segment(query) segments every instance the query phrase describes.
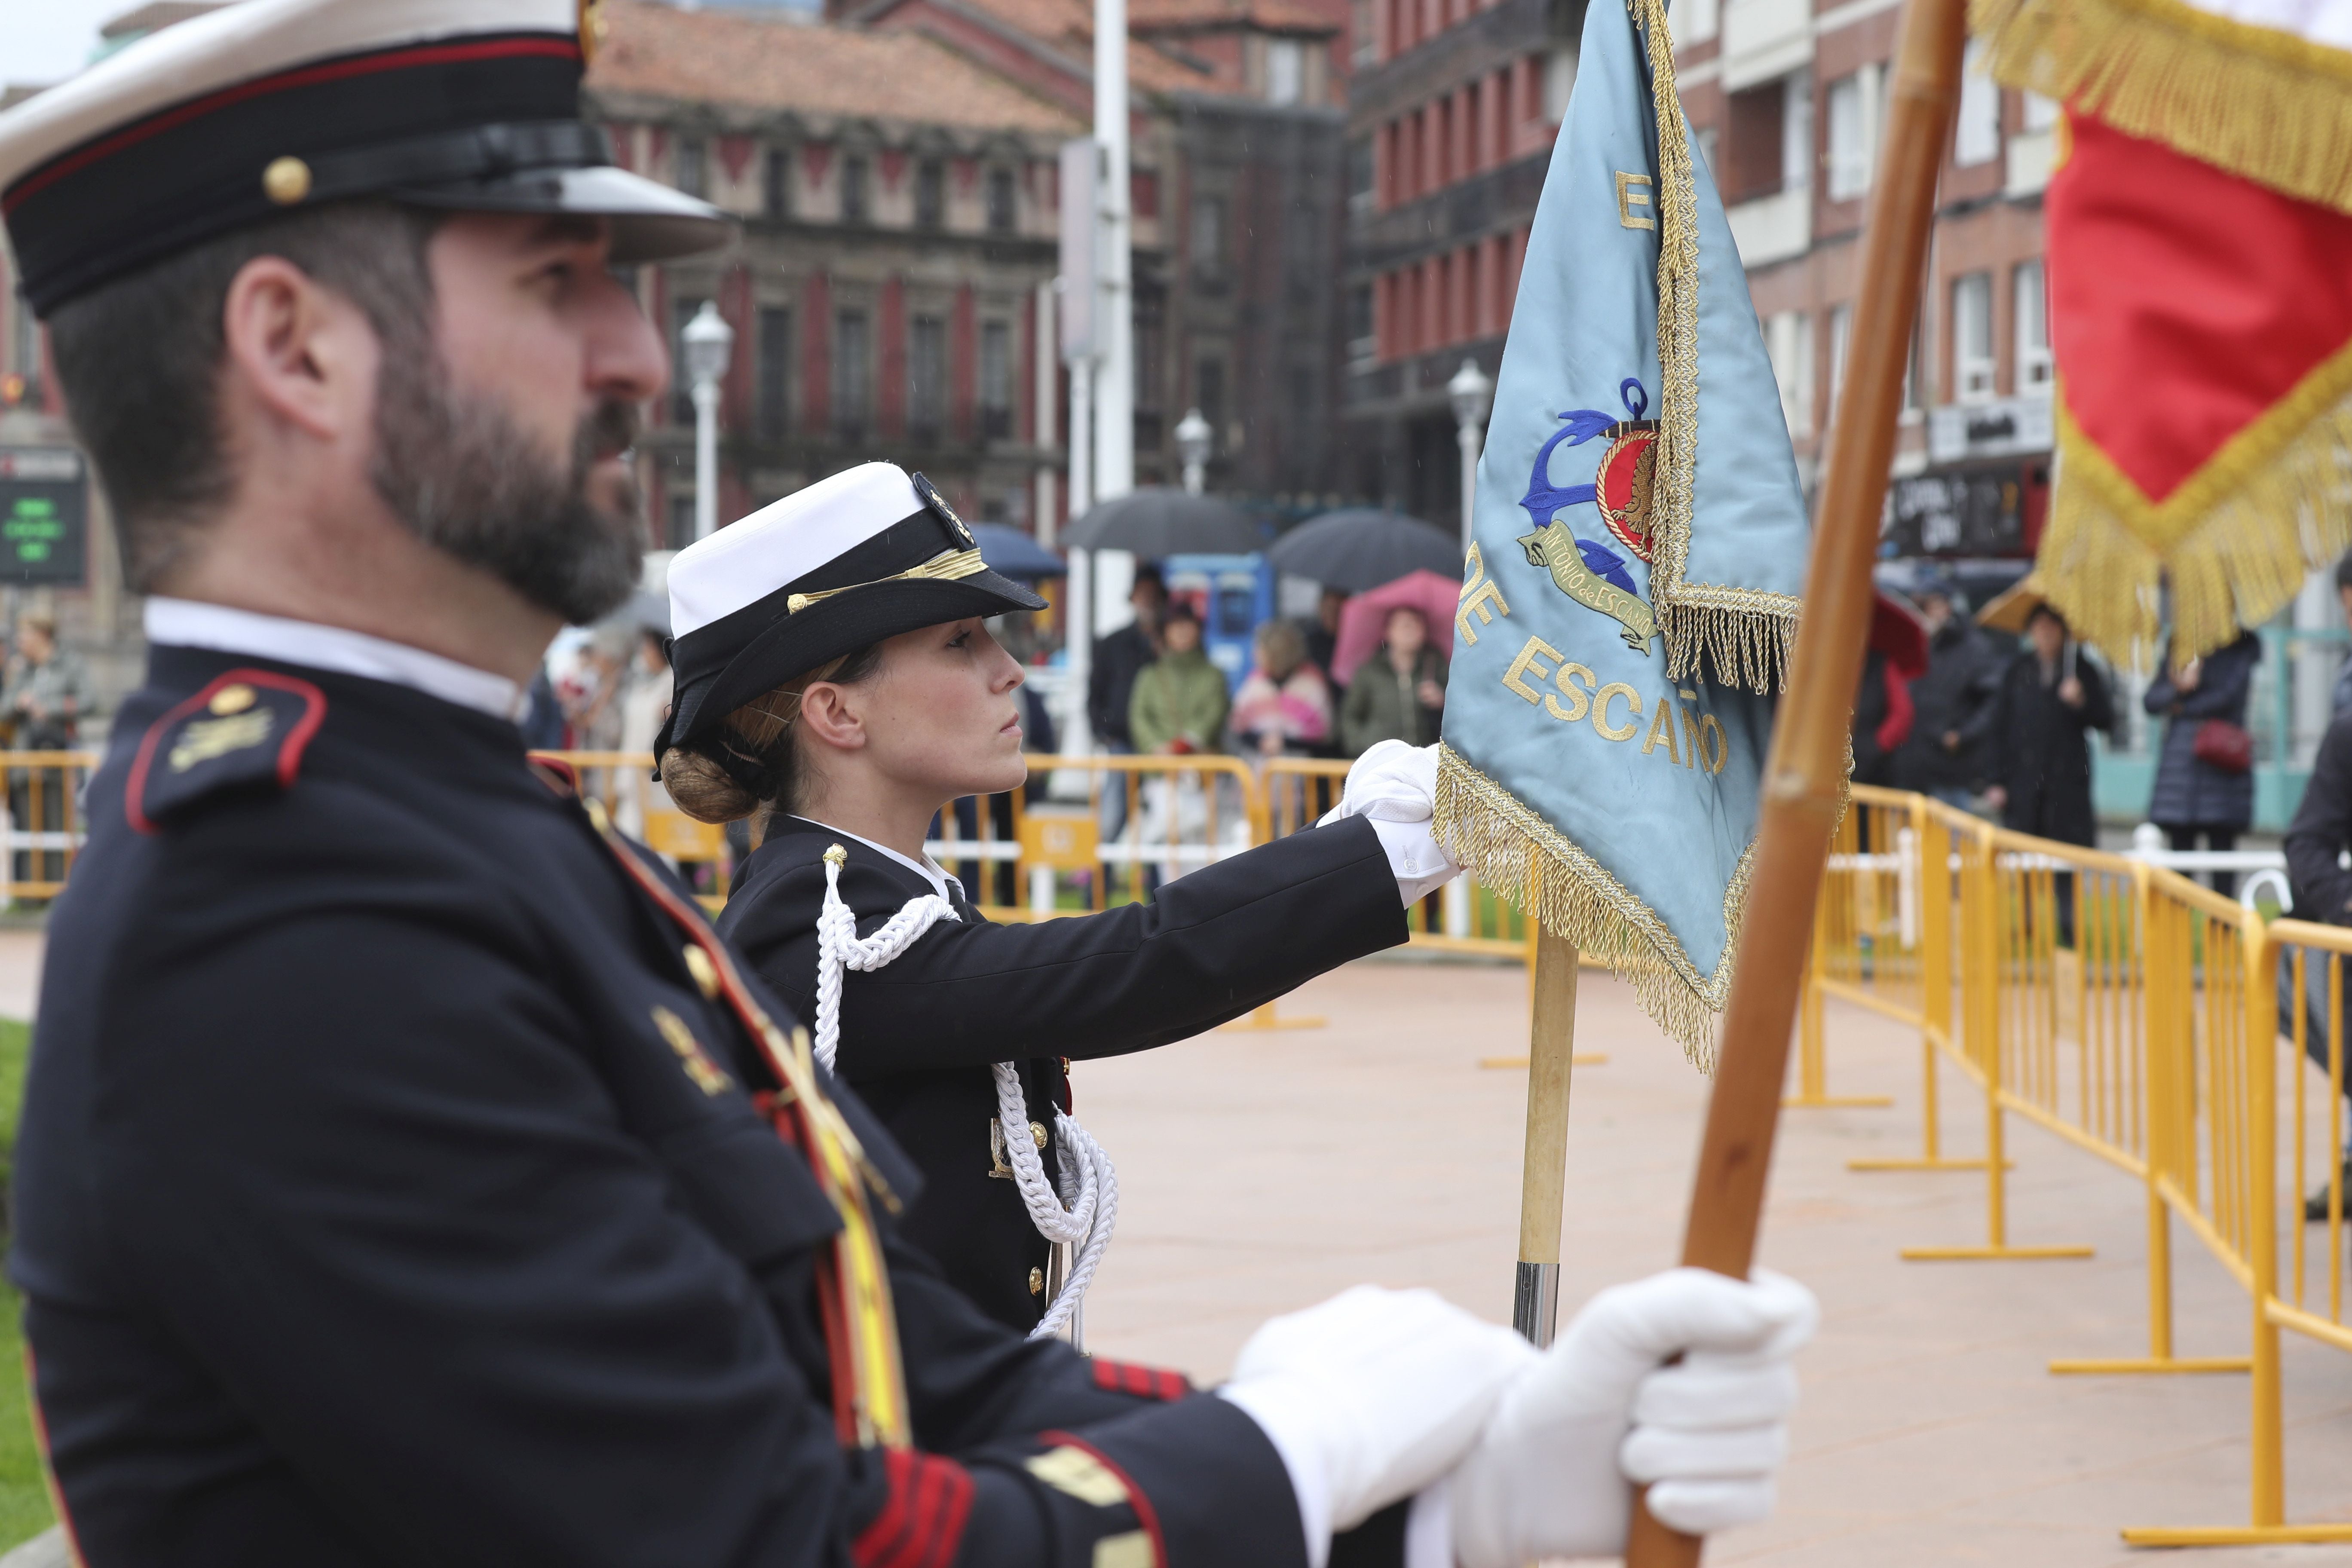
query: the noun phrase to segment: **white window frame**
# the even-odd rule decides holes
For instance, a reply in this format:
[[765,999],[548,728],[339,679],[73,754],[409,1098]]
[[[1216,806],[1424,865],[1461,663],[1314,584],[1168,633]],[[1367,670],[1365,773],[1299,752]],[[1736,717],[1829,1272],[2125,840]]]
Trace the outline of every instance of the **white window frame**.
[[1867,194],[1871,177],[1869,84],[1859,70],[1831,82],[1823,94],[1826,142],[1825,170],[1826,196],[1832,201],[1854,200]]
[[1781,191],[1801,191],[1810,188],[1813,156],[1811,76],[1809,68],[1801,68],[1782,79],[1783,100],[1782,104]]
[[1304,43],[1295,38],[1271,38],[1265,44],[1266,98],[1271,104],[1294,105],[1303,102],[1305,98],[1306,54]]
[[1810,435],[1812,427],[1813,342],[1811,318],[1803,312],[1784,311],[1772,314],[1766,325],[1768,353],[1773,369],[1787,425],[1792,437]]
[[2012,317],[2015,333],[2015,390],[2021,395],[2049,388],[2054,378],[2054,359],[2049,339],[2044,264],[2039,258],[2018,264],[2012,271]]
[[1949,289],[1953,364],[1953,398],[1956,403],[1969,404],[1987,402],[1996,395],[1997,361],[1993,336],[1991,273],[1986,269],[1955,277]]
[[1830,420],[1834,423],[1851,339],[1852,304],[1839,304],[1832,309],[1829,318],[1829,349]]
[[1956,120],[1953,160],[1956,166],[1969,167],[1991,162],[2000,157],[2000,87],[1986,71],[1984,62],[1985,46],[1982,39],[1969,39],[1963,60],[1958,109]]

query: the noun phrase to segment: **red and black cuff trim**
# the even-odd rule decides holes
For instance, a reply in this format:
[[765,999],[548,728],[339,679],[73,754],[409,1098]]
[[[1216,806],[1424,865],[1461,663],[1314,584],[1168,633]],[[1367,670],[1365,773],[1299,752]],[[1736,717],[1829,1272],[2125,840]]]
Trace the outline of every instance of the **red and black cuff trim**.
[[1108,1391],[1164,1402],[1179,1401],[1194,1392],[1193,1386],[1181,1373],[1097,1357],[1089,1363],[1096,1384]]
[[[601,136],[579,122],[578,89],[584,66],[575,36],[510,32],[372,50],[305,64],[169,106],[48,160],[0,195],[26,296],[37,314],[147,263],[299,205],[489,177],[540,164],[574,168],[609,163]],[[299,166],[299,186],[265,181],[266,170]]]
[[321,689],[307,680],[259,668],[235,668],[219,675],[198,692],[173,707],[148,729],[133,759],[125,787],[124,808],[129,826],[141,834],[153,834],[169,820],[221,790],[249,786],[292,787],[305,751],[326,718],[327,700]]
[[1138,1528],[1149,1542],[1152,1568],[1168,1568],[1168,1552],[1163,1531],[1152,1501],[1127,1470],[1100,1447],[1084,1438],[1066,1431],[1049,1430],[1038,1434],[1040,1443],[1072,1447],[1088,1456],[1125,1489],[1124,1503],[1133,1515]]
[[892,1449],[880,1454],[890,1491],[878,1515],[853,1540],[851,1551],[857,1568],[948,1568],[957,1554],[972,1506],[974,1484],[969,1471],[954,1461],[919,1452]]

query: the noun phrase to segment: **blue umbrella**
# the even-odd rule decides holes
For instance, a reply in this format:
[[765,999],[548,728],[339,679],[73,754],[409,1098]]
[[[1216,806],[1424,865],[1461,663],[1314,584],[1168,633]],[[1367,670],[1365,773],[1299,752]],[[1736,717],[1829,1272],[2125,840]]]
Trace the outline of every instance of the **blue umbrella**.
[[1068,568],[1061,557],[1039,544],[1031,535],[1007,525],[983,522],[971,525],[986,566],[999,574],[1020,580],[1031,581],[1065,575]]

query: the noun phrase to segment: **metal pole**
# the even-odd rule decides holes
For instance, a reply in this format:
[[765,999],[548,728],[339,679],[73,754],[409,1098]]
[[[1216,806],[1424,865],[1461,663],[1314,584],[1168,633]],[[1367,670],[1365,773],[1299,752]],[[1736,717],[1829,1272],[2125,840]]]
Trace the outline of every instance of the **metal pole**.
[[720,391],[716,377],[698,378],[690,392],[696,413],[696,465],[695,537],[698,541],[710,536],[715,531],[718,503],[717,421]]
[[[1903,12],[1881,180],[1871,196],[1848,358],[1809,561],[1802,619],[1764,772],[1748,910],[1740,935],[1685,1239],[1683,1262],[1743,1279],[1750,1273],[1815,907],[1832,829],[1843,809],[1853,693],[1860,675],[1873,602],[1871,570],[1894,449],[1906,355],[1917,308],[1940,165],[1958,96],[1967,0],[1911,0]],[[1704,1542],[1661,1526],[1637,1499],[1626,1551],[1626,1568],[1696,1568]]]
[[[1094,623],[1092,559],[1089,552],[1074,548],[1067,552],[1069,570],[1065,587],[1067,606],[1065,621],[1066,666],[1071,690],[1060,740],[1065,755],[1090,755],[1095,746],[1087,707]],[[1074,525],[1093,504],[1092,466],[1093,438],[1092,395],[1094,360],[1083,356],[1070,362],[1069,474],[1068,516]]]
[[1461,471],[1459,490],[1461,543],[1465,557],[1471,545],[1477,479],[1477,468],[1483,447],[1483,429],[1473,422],[1464,422],[1458,425],[1457,438],[1461,460]]
[[[1033,388],[1033,442],[1039,452],[1050,454],[1057,441],[1058,365],[1055,322],[1056,303],[1054,284],[1050,281],[1039,284],[1034,296],[1034,354],[1035,368]],[[1041,461],[1034,471],[1034,535],[1041,545],[1051,549],[1057,537],[1055,471],[1050,461]]]
[[1097,185],[1100,222],[1097,341],[1101,350],[1101,374],[1095,390],[1097,432],[1092,500],[1114,499],[1134,488],[1134,385],[1129,124],[1128,36],[1126,0],[1095,0],[1095,139],[1098,142],[1101,176]]

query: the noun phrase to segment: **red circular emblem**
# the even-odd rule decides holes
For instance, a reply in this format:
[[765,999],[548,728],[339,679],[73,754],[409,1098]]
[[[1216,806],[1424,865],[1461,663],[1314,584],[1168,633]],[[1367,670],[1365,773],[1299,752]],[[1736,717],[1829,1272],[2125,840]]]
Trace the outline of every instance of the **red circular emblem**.
[[1652,562],[1652,490],[1657,421],[1624,421],[1611,428],[1612,443],[1601,460],[1595,479],[1595,501],[1611,532],[1643,562]]

